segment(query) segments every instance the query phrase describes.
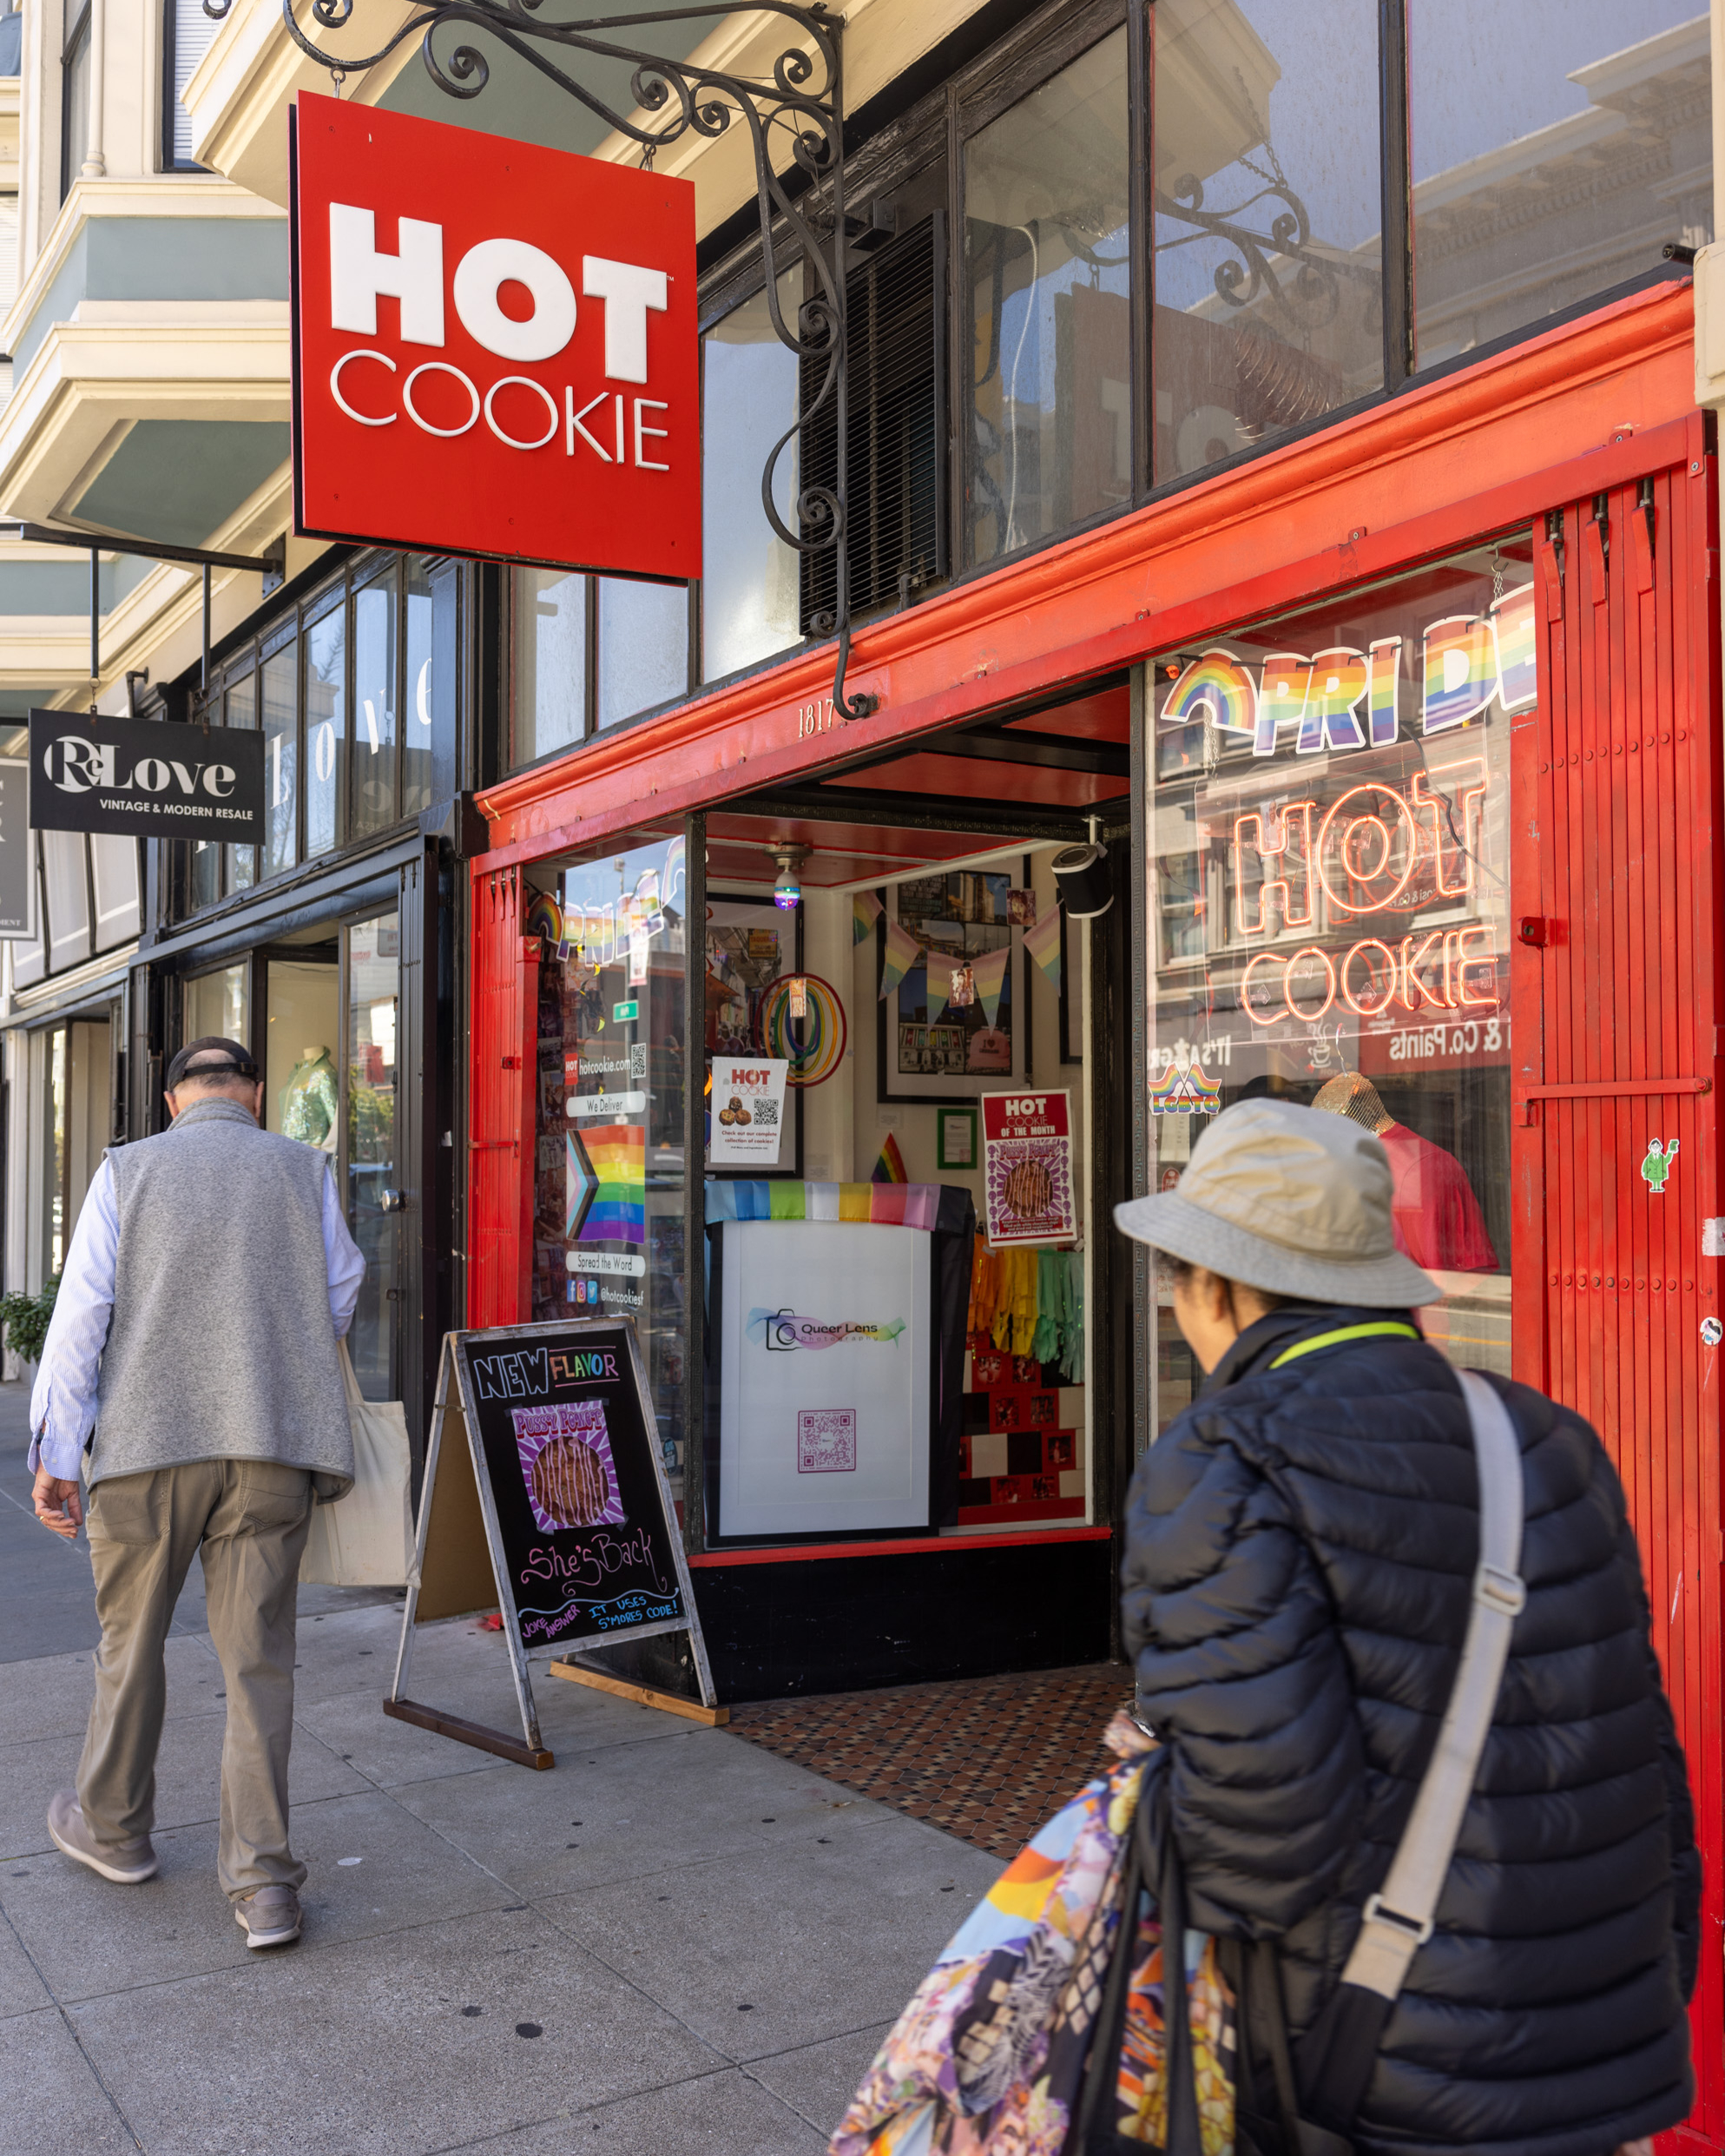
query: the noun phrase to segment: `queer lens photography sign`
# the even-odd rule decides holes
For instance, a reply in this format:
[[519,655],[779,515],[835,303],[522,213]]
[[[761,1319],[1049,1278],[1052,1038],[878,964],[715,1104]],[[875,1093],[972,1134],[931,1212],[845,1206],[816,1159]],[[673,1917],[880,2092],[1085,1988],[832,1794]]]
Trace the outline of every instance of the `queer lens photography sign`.
[[499,1540],[523,1645],[596,1642],[619,1633],[683,1626],[690,1622],[674,1543],[675,1525],[646,1419],[632,1333],[626,1325],[587,1325],[560,1332],[539,1326],[530,1337],[505,1333],[464,1335],[458,1347],[496,1510]]
[[30,827],[33,829],[208,840],[248,846],[266,841],[264,739],[259,731],[39,709],[30,712]]

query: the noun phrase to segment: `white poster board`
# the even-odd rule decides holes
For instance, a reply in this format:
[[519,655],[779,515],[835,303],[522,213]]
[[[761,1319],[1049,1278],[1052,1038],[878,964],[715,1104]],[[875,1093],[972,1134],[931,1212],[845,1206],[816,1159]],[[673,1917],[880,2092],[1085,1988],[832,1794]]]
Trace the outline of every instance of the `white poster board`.
[[784,1122],[788,1058],[714,1057],[712,1063],[711,1115],[708,1157],[714,1166],[770,1168],[778,1166]]
[[719,1533],[724,1537],[875,1531],[929,1525],[932,1389],[932,1238],[922,1230],[872,1223],[760,1221],[726,1223],[723,1232],[721,1293]]

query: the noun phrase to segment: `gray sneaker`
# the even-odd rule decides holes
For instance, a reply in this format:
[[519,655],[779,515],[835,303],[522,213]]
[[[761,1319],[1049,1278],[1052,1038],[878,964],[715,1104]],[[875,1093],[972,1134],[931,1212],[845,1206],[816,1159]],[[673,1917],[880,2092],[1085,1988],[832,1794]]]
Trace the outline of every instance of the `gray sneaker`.
[[301,1911],[297,1894],[288,1886],[273,1885],[260,1889],[234,1902],[235,1920],[247,1934],[247,1945],[254,1949],[272,1948],[296,1942],[301,1934]]
[[105,1848],[96,1843],[74,1789],[63,1789],[55,1793],[47,1812],[47,1825],[55,1845],[64,1854],[111,1882],[137,1884],[155,1876],[159,1863],[148,1835]]

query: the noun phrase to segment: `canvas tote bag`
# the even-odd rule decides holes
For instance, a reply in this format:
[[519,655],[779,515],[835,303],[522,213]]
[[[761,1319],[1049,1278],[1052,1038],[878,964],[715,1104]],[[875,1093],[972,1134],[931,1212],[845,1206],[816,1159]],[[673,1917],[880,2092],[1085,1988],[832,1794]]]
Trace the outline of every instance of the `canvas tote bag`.
[[337,1344],[353,1442],[355,1478],[352,1488],[338,1501],[315,1504],[300,1577],[303,1582],[342,1586],[391,1586],[408,1584],[415,1557],[411,1497],[411,1451],[403,1403],[368,1401],[360,1392],[345,1337]]

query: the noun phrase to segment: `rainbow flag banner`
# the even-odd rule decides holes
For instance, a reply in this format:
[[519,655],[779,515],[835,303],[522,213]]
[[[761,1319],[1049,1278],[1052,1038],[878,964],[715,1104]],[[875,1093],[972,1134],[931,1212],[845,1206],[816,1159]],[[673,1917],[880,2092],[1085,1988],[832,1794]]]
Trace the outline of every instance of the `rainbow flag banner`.
[[908,1185],[909,1179],[895,1135],[889,1131],[886,1136],[872,1173],[872,1181],[877,1183]]
[[854,893],[853,910],[853,947],[862,943],[872,933],[875,923],[884,910],[880,900],[872,891]]
[[973,1202],[967,1189],[937,1184],[870,1183],[806,1183],[786,1179],[729,1179],[709,1181],[706,1187],[706,1216],[708,1222],[760,1220],[900,1225],[931,1232],[937,1229],[968,1232],[973,1228]]
[[[1011,952],[1008,944],[995,951],[983,953],[970,959],[976,996],[981,1005],[986,1024],[991,1029],[996,1026]],[[1051,910],[1048,919],[1058,918]]]
[[1063,913],[1057,905],[1043,914],[1036,923],[1024,931],[1024,947],[1055,988],[1058,989],[1061,982]]
[[879,993],[883,999],[895,989],[921,958],[921,948],[914,936],[899,922],[891,920],[887,922]]
[[[588,1129],[583,1135],[583,1164],[578,1160],[576,1139],[567,1141],[570,1213],[576,1213],[578,1201],[590,1187],[593,1196],[576,1235],[580,1243],[616,1242],[641,1245],[645,1241],[645,1131],[642,1125],[618,1124]],[[577,1193],[577,1176],[583,1178],[583,1189]]]
[[1171,1060],[1164,1075],[1148,1090],[1152,1114],[1181,1113],[1214,1114],[1219,1111],[1221,1089],[1219,1081],[1208,1078],[1195,1058],[1186,1065]]

